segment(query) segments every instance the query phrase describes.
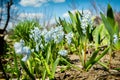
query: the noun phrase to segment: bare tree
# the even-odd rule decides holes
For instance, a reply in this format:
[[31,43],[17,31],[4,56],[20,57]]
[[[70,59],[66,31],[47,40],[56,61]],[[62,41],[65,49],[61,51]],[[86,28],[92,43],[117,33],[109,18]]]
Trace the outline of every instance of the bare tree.
[[0,18],[0,24],[2,22],[3,18],[3,16],[1,15],[5,15],[5,14],[3,14],[3,9],[4,5],[2,4],[5,4],[6,11],[6,15],[7,15],[6,18],[5,24],[3,29],[0,30],[0,33],[3,34],[5,32],[9,22],[10,18],[10,10],[13,3],[13,1],[11,0],[6,2],[6,4],[5,3],[3,0],[1,1],[1,5],[2,9],[1,7],[2,10]]
[[[13,1],[11,0],[7,1],[9,0],[0,0],[0,9],[1,7],[0,16],[0,26],[1,24],[4,19],[6,19],[5,22],[3,29],[0,29],[0,67],[4,75],[4,76],[6,79],[7,80],[9,79],[6,73],[5,72],[2,62],[1,56],[2,57],[1,55],[4,54],[5,50],[4,48],[6,43],[6,41],[4,39],[5,34],[3,33],[5,32],[7,27],[10,20],[10,10],[13,3]],[[2,11],[5,10],[6,10],[6,14]],[[5,17],[5,15],[6,15],[6,16]]]

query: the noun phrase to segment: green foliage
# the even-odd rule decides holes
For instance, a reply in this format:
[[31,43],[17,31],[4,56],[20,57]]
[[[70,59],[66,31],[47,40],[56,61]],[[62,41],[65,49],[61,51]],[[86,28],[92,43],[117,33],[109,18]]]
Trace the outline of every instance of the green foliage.
[[13,33],[12,38],[15,39],[19,40],[22,39],[26,41],[29,41],[30,36],[29,38],[29,36],[31,28],[32,29],[36,26],[40,27],[38,26],[40,26],[38,22],[32,21],[24,21],[22,22],[21,22],[15,26]]
[[72,31],[72,27],[70,23],[69,23],[64,19],[62,20],[59,16],[59,23],[58,24],[63,26],[64,31],[67,33],[68,33]]
[[[111,6],[109,5],[111,4],[108,4],[107,13],[107,17],[104,16],[104,14],[100,13],[102,18],[103,24],[104,22],[105,27],[107,30],[109,34],[110,38],[110,44],[111,48],[114,48],[112,46],[114,45],[113,41],[114,43],[114,35],[117,35],[118,39],[119,37],[119,28],[118,24],[115,20],[114,18],[114,14]],[[119,38],[117,43],[116,41],[116,44],[119,44]],[[117,46],[117,48],[118,48],[118,47]],[[120,49],[120,48],[119,47],[119,49]]]
[[[93,28],[92,30],[90,25],[89,23],[87,29],[86,27],[86,32],[84,35],[83,30],[81,26],[82,13],[81,15],[80,12],[76,11],[75,13],[70,13],[72,12],[68,11],[70,18],[71,22],[70,23],[70,25],[73,25],[70,27],[69,28],[73,27],[72,28],[73,33],[74,32],[73,44],[75,44],[76,48],[77,51],[80,56],[80,59],[82,62],[84,68],[87,72],[95,63],[99,62],[100,64],[99,60],[108,53],[109,48],[105,49],[99,56],[98,54],[100,50],[98,49],[97,49],[102,42],[103,42],[104,38],[105,37],[107,36],[107,32],[105,36],[105,33],[103,30],[104,30],[103,25],[97,27],[93,27]],[[93,52],[92,55],[88,61],[86,61],[87,57],[86,56],[86,51],[88,47],[87,45],[88,45],[90,41],[92,44],[93,40],[94,40],[96,45],[95,48],[96,46],[96,51]],[[65,27],[67,26],[65,25],[70,22],[68,22],[64,20],[63,22],[65,22],[66,24],[65,24],[63,25],[62,23],[63,27]],[[59,22],[60,20],[60,24],[62,20],[60,18]]]
[[35,78],[33,74],[32,75],[23,61],[21,61],[21,64],[23,68],[32,80],[35,80]]

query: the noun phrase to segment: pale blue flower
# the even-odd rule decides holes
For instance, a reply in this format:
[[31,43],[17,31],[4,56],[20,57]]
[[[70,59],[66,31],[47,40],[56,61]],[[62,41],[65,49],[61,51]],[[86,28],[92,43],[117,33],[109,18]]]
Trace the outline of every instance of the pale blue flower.
[[46,43],[49,43],[52,39],[52,34],[49,30],[48,33],[45,34],[44,37]]
[[24,58],[23,56],[22,61],[27,61],[31,53],[31,51],[29,47],[25,46],[24,48],[23,46],[23,52]]
[[18,54],[22,54],[23,52],[24,42],[21,38],[20,42],[15,42],[14,47],[16,53]]
[[60,54],[61,56],[65,56],[69,53],[68,52],[67,50],[61,50],[57,53]]
[[46,33],[47,35],[48,30],[47,32],[47,29],[43,29],[41,33],[41,34],[43,37]]
[[47,30],[45,29],[41,31],[38,27],[34,27],[33,31],[32,29],[30,33],[30,37],[35,43],[34,50],[38,52],[40,51],[40,47],[42,49],[45,47],[41,45],[43,45],[42,42],[43,38],[42,40],[42,36],[45,36],[47,32]]
[[23,54],[28,54],[28,56],[31,52],[30,48],[26,46],[24,46],[23,49]]
[[118,37],[115,33],[113,36],[113,41],[115,44],[118,40]]
[[26,54],[21,60],[25,62],[26,60],[27,62],[28,57]]
[[70,44],[72,40],[73,36],[73,33],[71,32],[65,35],[66,40],[67,38],[67,43]]
[[38,42],[41,37],[41,32],[38,27],[34,27],[34,29],[30,31],[30,38],[34,40],[34,42]]
[[56,27],[53,31],[52,38],[53,36],[54,43],[58,43],[62,41],[64,37],[64,33],[63,28],[62,26],[60,26]]
[[64,37],[64,33],[65,32],[61,31],[55,34],[57,35],[54,37],[54,43],[58,43],[62,41]]
[[58,43],[63,40],[64,34],[63,29],[60,25],[59,27],[53,28],[51,28],[51,30],[47,32],[44,36],[45,42],[48,43],[53,40],[54,40],[54,43]]
[[84,10],[82,15],[81,22],[81,26],[83,34],[86,34],[86,30],[89,24],[91,31],[93,29],[92,24],[93,24],[91,12],[88,10]]
[[32,49],[31,48],[31,52],[34,52],[36,50]]
[[26,61],[29,57],[31,53],[31,52],[30,48],[24,45],[24,40],[20,40],[20,42],[16,42],[14,45],[15,53],[18,54],[24,55],[24,58],[23,56],[22,61]]
[[35,49],[38,53],[39,51],[39,47],[38,43],[35,47]]

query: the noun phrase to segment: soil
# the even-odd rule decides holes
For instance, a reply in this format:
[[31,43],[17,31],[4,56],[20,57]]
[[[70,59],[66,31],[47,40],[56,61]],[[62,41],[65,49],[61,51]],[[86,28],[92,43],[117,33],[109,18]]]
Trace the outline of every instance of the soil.
[[[74,68],[67,69],[63,71],[60,70],[64,67],[66,66],[58,66],[55,76],[55,80],[120,80],[120,70],[113,70],[116,68],[120,68],[120,51],[115,52],[112,56],[110,68],[112,69],[106,70],[105,68],[98,64],[96,64],[88,71],[79,70]],[[80,64],[79,56],[78,56],[74,54],[70,55],[69,54],[69,58],[73,63],[73,64],[77,66],[81,69],[82,69],[81,62]],[[108,55],[104,56],[101,60],[101,62],[107,63],[108,62],[110,57],[108,56],[110,55]]]

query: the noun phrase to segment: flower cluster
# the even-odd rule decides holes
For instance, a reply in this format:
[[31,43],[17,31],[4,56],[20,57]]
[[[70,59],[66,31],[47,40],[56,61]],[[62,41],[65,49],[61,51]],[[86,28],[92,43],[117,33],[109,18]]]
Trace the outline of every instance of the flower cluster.
[[[30,32],[30,38],[36,43],[35,50],[35,51],[39,52],[40,47],[42,50],[46,44],[47,45],[49,42],[54,41],[55,44],[56,42],[56,44],[61,42],[62,41],[64,37],[64,34],[63,27],[61,26],[53,28],[52,28],[48,31],[47,29],[43,29],[41,30],[37,27],[36,27],[32,30]],[[41,43],[44,42],[45,42],[45,44]]]
[[57,53],[60,54],[61,56],[65,56],[69,53],[68,52],[67,50],[61,50]]
[[31,53],[31,51],[29,47],[25,46],[24,40],[21,39],[20,42],[15,42],[14,47],[16,55],[17,54],[21,54],[25,56],[22,58],[22,61],[27,61],[27,60],[29,57]]
[[88,26],[89,25],[92,30],[92,26],[91,26],[93,22],[92,21],[91,16],[92,16],[90,11],[88,10],[84,10],[82,15],[81,22],[81,27],[84,35],[86,33],[86,29]]
[[67,43],[70,45],[71,42],[73,37],[73,33],[71,32],[65,35],[66,40],[67,38]]
[[31,39],[34,39],[32,40],[36,43],[35,50],[35,51],[39,52],[39,48],[43,49],[42,39],[41,36],[42,36],[41,33],[42,33],[40,29],[38,27],[34,27],[34,29],[30,31],[30,35],[29,35]]
[[41,37],[40,34],[41,36],[41,32],[38,27],[34,27],[34,29],[30,31],[31,35],[30,33],[30,38],[32,38],[35,42],[39,42],[39,41]]
[[[36,44],[32,47],[34,48],[30,50],[30,48],[26,46],[25,45],[24,39],[23,41],[21,38],[20,42],[16,42],[14,45],[15,51],[17,54],[21,54],[25,56],[24,57],[23,56],[22,61],[26,61],[29,57],[32,51],[34,51],[39,52],[41,49],[44,50],[44,48],[46,45],[47,44],[52,41],[55,41],[53,42],[57,44],[60,43],[63,39],[65,35],[65,39],[66,38],[68,44],[70,44],[72,40],[73,34],[72,32],[68,33],[69,34],[64,34],[63,27],[61,26],[53,28],[52,28],[48,31],[47,29],[43,29],[41,30],[37,27],[33,27],[35,28],[30,31],[30,35],[29,35],[31,40]],[[67,52],[66,50],[62,50],[58,52],[60,55],[64,56],[68,53]]]
[[53,40],[54,40],[54,43],[58,43],[62,41],[64,36],[63,26],[62,28],[62,26],[58,26],[60,27],[53,28],[44,35],[45,42],[48,43]]

